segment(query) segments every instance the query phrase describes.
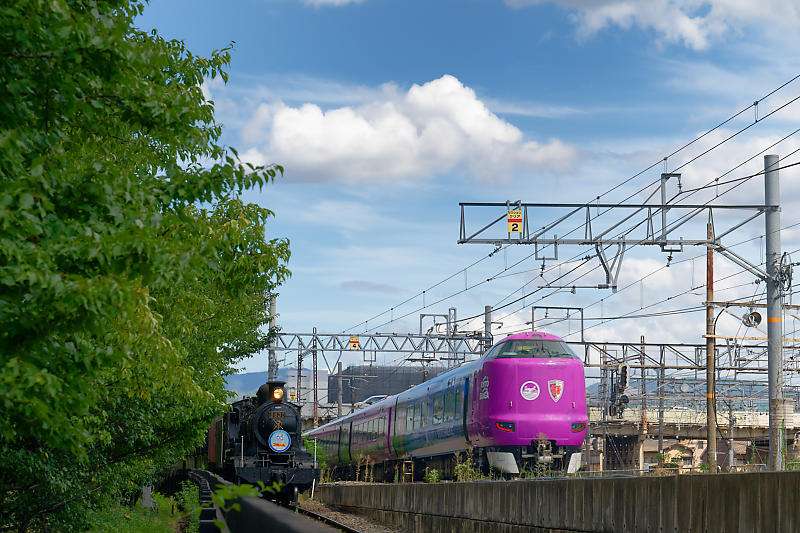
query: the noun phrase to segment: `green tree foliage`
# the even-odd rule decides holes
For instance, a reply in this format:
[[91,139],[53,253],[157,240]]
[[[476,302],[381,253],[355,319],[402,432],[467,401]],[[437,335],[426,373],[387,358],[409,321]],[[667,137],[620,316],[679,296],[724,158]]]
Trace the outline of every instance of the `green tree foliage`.
[[134,20],[144,7],[139,1],[9,0],[0,9],[0,259],[0,527],[68,529],[79,527],[86,508],[152,480],[157,471],[202,443],[205,429],[226,404],[223,377],[236,361],[265,347],[269,296],[288,275],[288,241],[264,237],[270,211],[237,199],[241,191],[266,184],[283,170],[277,166],[260,167],[240,163],[235,151],[220,144],[221,129],[200,87],[205,79],[228,76],[229,47],[213,52],[209,58],[193,56],[181,43],[137,30]]

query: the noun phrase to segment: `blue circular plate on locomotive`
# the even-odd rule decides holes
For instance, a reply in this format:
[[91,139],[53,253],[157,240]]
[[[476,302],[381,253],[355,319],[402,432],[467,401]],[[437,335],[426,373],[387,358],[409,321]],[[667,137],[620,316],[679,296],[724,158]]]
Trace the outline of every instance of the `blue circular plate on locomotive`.
[[274,452],[284,452],[289,449],[291,442],[291,437],[285,430],[275,430],[270,435],[268,441],[270,449]]

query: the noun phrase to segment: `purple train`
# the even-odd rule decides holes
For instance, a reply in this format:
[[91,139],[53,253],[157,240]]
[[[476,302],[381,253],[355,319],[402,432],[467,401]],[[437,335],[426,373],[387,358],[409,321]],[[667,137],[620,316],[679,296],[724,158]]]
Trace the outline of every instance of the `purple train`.
[[448,477],[452,474],[453,454],[470,451],[476,464],[485,471],[492,468],[512,475],[546,462],[556,469],[565,468],[572,453],[578,450],[586,435],[588,421],[583,363],[561,338],[546,333],[526,332],[505,338],[496,344],[479,359],[459,366],[415,387],[305,433],[305,437],[317,441],[318,450],[342,478],[353,474],[357,465],[372,464],[378,480],[392,475],[399,461],[412,460],[418,477],[425,467],[438,468]]

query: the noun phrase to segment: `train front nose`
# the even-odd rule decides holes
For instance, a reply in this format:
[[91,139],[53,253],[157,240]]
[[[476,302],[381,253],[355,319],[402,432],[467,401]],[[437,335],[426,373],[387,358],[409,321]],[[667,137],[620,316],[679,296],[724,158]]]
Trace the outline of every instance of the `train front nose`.
[[505,443],[530,445],[532,441],[543,440],[555,441],[559,445],[579,445],[585,437],[588,420],[586,405],[584,372],[582,362],[576,359],[523,359],[507,360],[499,359],[487,363],[487,376],[495,375],[494,397],[490,404],[489,414],[489,426],[493,436]]

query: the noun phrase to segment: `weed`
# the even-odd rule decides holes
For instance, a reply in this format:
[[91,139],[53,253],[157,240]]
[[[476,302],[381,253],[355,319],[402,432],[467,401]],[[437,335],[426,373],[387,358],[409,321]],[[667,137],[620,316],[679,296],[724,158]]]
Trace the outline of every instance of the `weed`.
[[459,482],[469,481],[473,481],[481,478],[481,473],[475,466],[471,457],[467,457],[462,460],[461,455],[457,453],[454,457],[455,462],[454,473],[455,480]]
[[430,469],[426,468],[426,473],[423,480],[427,483],[437,483],[441,481],[441,476],[440,472],[436,469]]

